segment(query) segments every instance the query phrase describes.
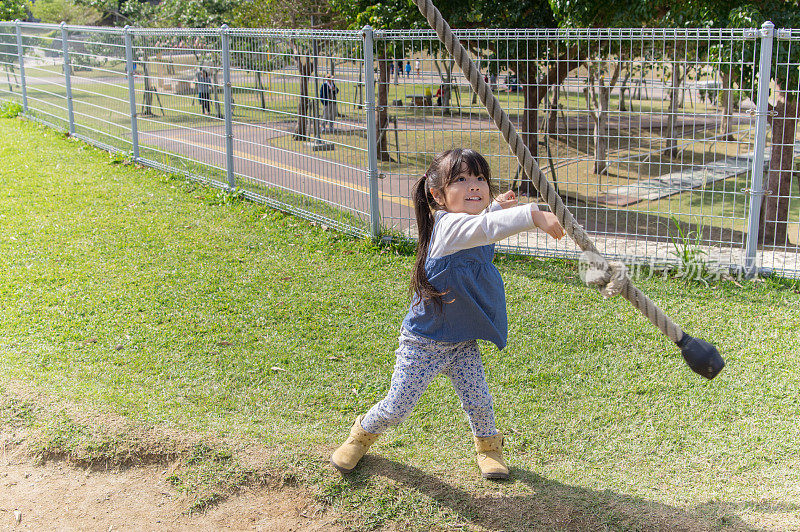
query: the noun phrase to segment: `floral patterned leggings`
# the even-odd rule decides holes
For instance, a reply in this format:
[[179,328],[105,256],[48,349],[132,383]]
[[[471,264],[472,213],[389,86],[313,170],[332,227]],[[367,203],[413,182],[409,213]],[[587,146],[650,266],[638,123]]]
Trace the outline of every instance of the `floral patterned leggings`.
[[379,434],[391,427],[400,423],[408,416],[429,384],[439,373],[443,373],[450,378],[468,417],[473,434],[480,437],[496,435],[492,399],[487,386],[480,351],[475,340],[454,343],[440,342],[412,334],[402,328],[396,355],[396,361],[389,391],[384,399],[373,406],[361,421],[362,428],[370,433]]

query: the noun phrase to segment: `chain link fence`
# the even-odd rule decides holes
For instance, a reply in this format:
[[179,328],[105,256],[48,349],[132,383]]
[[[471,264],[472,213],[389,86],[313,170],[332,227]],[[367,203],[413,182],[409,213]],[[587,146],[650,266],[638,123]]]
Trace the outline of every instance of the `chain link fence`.
[[[140,163],[193,177],[354,235],[416,235],[410,189],[435,154],[452,147],[472,147],[485,155],[502,190],[515,189],[524,203],[540,200],[483,107],[432,31],[315,31],[293,30],[99,28],[0,22],[0,99],[19,102],[27,116],[109,150],[128,153]],[[542,168],[607,257],[654,266],[695,263],[723,271],[771,271],[789,277],[799,276],[800,212],[800,149],[797,127],[800,92],[800,30],[774,29],[769,22],[759,29],[470,30],[457,32]],[[557,242],[534,230],[501,242],[500,249],[537,256],[576,257],[579,251],[571,242]]]

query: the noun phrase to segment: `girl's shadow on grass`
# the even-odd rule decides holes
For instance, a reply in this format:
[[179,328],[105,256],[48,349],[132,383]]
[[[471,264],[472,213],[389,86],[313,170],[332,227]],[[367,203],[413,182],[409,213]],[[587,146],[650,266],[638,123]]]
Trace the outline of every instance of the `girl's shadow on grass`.
[[[478,495],[467,492],[417,468],[373,455],[366,455],[359,467],[359,472],[352,476],[345,476],[346,481],[356,486],[363,484],[368,476],[383,476],[432,499],[442,506],[450,509],[472,524],[492,530],[516,531],[547,530],[598,530],[615,529],[640,530],[753,530],[751,526],[735,516],[736,506],[722,502],[715,502],[698,505],[696,512],[614,492],[609,490],[599,491],[568,485],[544,478],[524,469],[512,468],[512,478],[509,483],[516,481],[527,485],[533,493],[499,496],[495,493]],[[771,513],[768,508],[763,508],[763,513]]]

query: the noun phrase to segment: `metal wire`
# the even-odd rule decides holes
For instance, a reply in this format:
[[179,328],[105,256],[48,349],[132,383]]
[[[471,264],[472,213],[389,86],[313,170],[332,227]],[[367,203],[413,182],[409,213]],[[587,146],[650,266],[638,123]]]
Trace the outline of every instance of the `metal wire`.
[[[415,237],[409,187],[439,151],[456,146],[473,147],[485,155],[502,190],[516,188],[525,203],[540,201],[475,95],[431,30],[375,30],[368,55],[363,31],[228,29],[223,51],[223,29],[129,29],[131,64],[127,62],[124,29],[66,26],[71,99],[68,103],[60,25],[0,23],[0,99],[21,102],[24,82],[29,117],[69,130],[69,102],[76,135],[123,152],[137,152],[141,162],[227,187],[230,167],[236,187],[251,197],[354,234],[371,234],[370,186],[375,180],[381,231]],[[793,111],[778,101],[797,102],[800,30],[776,30],[767,38],[761,29],[681,29],[501,30],[456,30],[542,168],[604,255],[636,264],[685,266],[692,259],[722,271],[746,267],[748,252],[755,252],[756,267],[788,276],[799,276],[800,208],[798,131],[774,126],[796,121],[768,113]],[[575,257],[578,249],[569,242],[556,242],[534,231],[501,242],[501,249],[540,256]],[[757,91],[760,50],[769,37],[776,51],[768,66],[773,94],[760,109]],[[762,186],[754,182],[756,132],[765,135]],[[376,101],[367,101],[366,83],[374,80]],[[757,204],[759,212],[757,227],[747,221]],[[133,77],[133,110],[130,97],[128,69]],[[375,117],[375,130],[368,128],[368,113]],[[22,79],[19,50],[26,70]]]

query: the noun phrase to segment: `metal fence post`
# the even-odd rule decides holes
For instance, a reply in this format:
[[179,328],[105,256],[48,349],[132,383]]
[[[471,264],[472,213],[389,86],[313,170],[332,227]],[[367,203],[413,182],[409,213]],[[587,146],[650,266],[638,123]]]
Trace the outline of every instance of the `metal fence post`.
[[233,112],[232,107],[230,64],[229,37],[229,29],[227,25],[221,26],[221,42],[223,69],[224,101],[225,113],[224,117],[225,123],[226,168],[229,188],[231,190],[236,188],[234,169],[233,144],[232,117]]
[[377,161],[376,108],[376,99],[374,81],[373,49],[374,43],[373,29],[366,25],[363,29],[364,45],[364,62],[366,99],[364,108],[366,115],[366,125],[369,190],[370,212],[370,228],[371,236],[375,239],[380,238],[380,213],[378,183],[379,175]]
[[62,45],[63,63],[65,82],[67,105],[68,115],[69,133],[74,135],[75,131],[73,105],[71,85],[71,70],[69,58],[68,31],[65,21],[61,25]]
[[132,42],[132,38],[129,25],[124,26],[124,37],[126,56],[126,71],[128,83],[129,102],[131,123],[131,133],[133,160],[137,161],[139,157],[138,126],[137,120],[134,69]]
[[771,75],[774,26],[772,22],[768,21],[763,24],[759,33],[761,42],[758,79],[756,118],[752,179],[749,189],[750,198],[749,203],[749,213],[744,265],[745,273],[749,278],[757,274],[757,264],[756,257],[759,235],[761,206],[764,194],[763,187],[764,159],[765,154],[769,107],[768,101],[769,95],[769,86]]
[[23,114],[27,114],[28,110],[27,91],[24,64],[24,51],[22,43],[21,22],[18,18],[15,22],[16,28],[16,35],[18,56],[20,73],[23,105]]

